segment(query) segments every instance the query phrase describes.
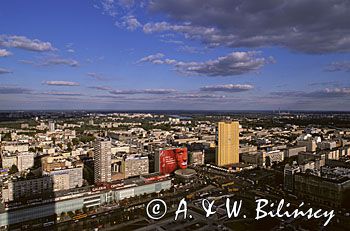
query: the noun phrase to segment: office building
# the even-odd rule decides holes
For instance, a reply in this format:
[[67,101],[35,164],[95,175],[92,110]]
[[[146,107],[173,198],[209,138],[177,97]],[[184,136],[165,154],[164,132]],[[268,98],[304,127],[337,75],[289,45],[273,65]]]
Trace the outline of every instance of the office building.
[[[296,173],[294,180],[294,189],[295,193],[299,198],[313,201],[317,203],[335,208],[344,207],[348,201],[347,196],[350,189],[350,179],[341,175],[337,177],[322,176],[318,176],[310,174],[304,173]],[[334,172],[334,170],[331,171]]]
[[317,147],[317,145],[316,141],[310,138],[306,140],[298,140],[297,143],[298,146],[306,146],[306,152],[315,152]]
[[17,158],[15,154],[6,153],[2,153],[1,158],[2,164],[2,168],[5,169],[10,169],[13,165],[17,165]]
[[284,151],[284,157],[286,158],[296,156],[301,152],[306,152],[306,146],[291,146],[287,148]]
[[70,168],[54,170],[47,172],[43,173],[46,175],[52,176],[51,177],[53,181],[54,191],[58,191],[76,188],[81,187],[83,184],[83,170],[80,166],[75,168]]
[[298,166],[286,164],[284,168],[284,190],[291,192],[295,191],[294,190],[294,177],[297,172],[300,172],[300,168]]
[[49,125],[48,128],[49,126],[49,131],[52,132],[56,131],[55,130],[55,123],[53,121],[49,121]]
[[203,165],[204,163],[204,155],[203,151],[193,151],[189,153],[189,157],[190,157],[189,161],[191,165]]
[[246,153],[241,153],[240,155],[241,161],[247,164],[251,164],[262,167],[265,167],[265,163],[266,153],[264,152],[248,152]]
[[17,156],[17,163],[18,171],[20,171],[20,172],[28,169],[34,166],[34,153],[30,153],[26,152],[28,153],[19,153]]
[[132,155],[124,158],[122,162],[122,168],[124,173],[124,177],[127,178],[129,177],[142,175],[150,173],[149,172],[149,161],[147,156],[142,156]]
[[44,177],[30,178],[32,179],[18,178],[13,178],[4,184],[2,190],[2,202],[15,201],[20,199],[23,200],[26,198],[36,198],[34,197],[42,198],[49,194],[53,192],[53,184],[51,176],[42,176]]
[[95,183],[110,182],[111,180],[111,141],[105,140],[97,140],[94,144],[94,177]]
[[282,162],[284,159],[284,152],[279,150],[276,150],[272,151],[266,152],[266,158],[269,158],[270,159],[270,163],[275,163]]
[[223,166],[232,164],[239,163],[239,122],[235,121],[231,122],[219,122],[218,124],[217,135],[217,143],[216,164],[219,166]]

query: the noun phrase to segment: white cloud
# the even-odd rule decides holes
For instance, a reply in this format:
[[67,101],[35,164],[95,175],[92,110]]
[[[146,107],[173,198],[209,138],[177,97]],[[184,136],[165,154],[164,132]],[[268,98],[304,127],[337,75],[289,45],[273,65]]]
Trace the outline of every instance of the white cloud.
[[147,94],[162,95],[175,93],[177,91],[174,89],[144,89],[140,90],[109,90],[110,95],[111,94],[118,95],[124,95],[143,94]]
[[6,57],[12,55],[12,53],[5,49],[0,49],[0,57]]
[[251,72],[257,71],[267,64],[275,61],[272,57],[265,58],[260,56],[260,52],[252,51],[247,52],[233,52],[225,56],[221,56],[213,60],[202,62],[185,62],[172,59],[161,59],[165,56],[160,53],[154,55],[150,55],[139,60],[138,62],[150,62],[154,64],[162,64],[173,65],[178,72],[187,75],[217,76],[228,76],[239,75]]
[[80,84],[76,82],[64,81],[44,81],[43,84],[57,86],[79,86]]
[[73,59],[69,59],[54,57],[56,58],[49,58],[45,60],[45,61],[38,65],[48,66],[51,65],[67,65],[73,67],[77,67],[79,64],[79,62]]
[[142,24],[138,21],[136,17],[132,15],[128,15],[123,17],[122,18],[121,22],[117,21],[115,24],[119,27],[123,27],[131,31],[133,31],[140,27],[142,27]]
[[291,0],[285,1],[267,0],[263,1],[249,0],[240,1],[224,0],[217,1],[201,0],[151,0],[148,8],[149,12],[167,15],[171,21],[176,23],[163,22],[149,23],[145,24],[143,28],[146,33],[166,32],[164,33],[174,32],[182,34],[187,38],[201,41],[208,46],[245,47],[267,47],[274,46],[283,47],[305,53],[320,53],[345,52],[350,50],[350,23],[349,25],[350,5],[349,0],[339,0],[335,1],[325,0]]
[[160,53],[155,53],[157,54],[153,54],[142,58],[138,61],[138,63],[147,62],[152,62],[160,59],[164,57],[164,54]]
[[337,62],[333,62],[326,67],[326,71],[336,72],[337,71],[341,71],[350,72],[350,61],[339,61]]
[[249,84],[228,84],[224,85],[207,86],[200,88],[201,91],[216,92],[226,92],[230,93],[237,92],[241,92],[250,90],[254,88],[254,86]]
[[81,93],[73,92],[62,92],[50,91],[52,92],[47,92],[41,93],[45,95],[49,95],[64,96],[78,96],[82,95]]
[[50,44],[52,43],[49,42],[44,42],[37,39],[30,39],[24,36],[11,35],[7,35],[4,34],[0,35],[0,46],[11,47],[13,47],[27,50],[32,51],[42,52],[47,51],[52,51],[56,49]]

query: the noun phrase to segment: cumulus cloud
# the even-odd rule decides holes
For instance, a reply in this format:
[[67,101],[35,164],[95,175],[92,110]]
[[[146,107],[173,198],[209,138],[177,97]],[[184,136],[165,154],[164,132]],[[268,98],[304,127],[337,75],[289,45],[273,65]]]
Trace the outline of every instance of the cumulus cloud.
[[172,59],[161,59],[164,55],[160,53],[142,58],[137,62],[150,62],[154,64],[164,64],[173,65],[178,72],[187,75],[217,76],[228,76],[239,75],[259,70],[266,64],[270,63],[274,61],[272,57],[265,58],[260,56],[260,52],[252,51],[246,52],[233,52],[225,56],[221,56],[213,60],[202,62],[187,62],[179,61]]
[[0,57],[6,57],[12,55],[12,53],[5,49],[0,49]]
[[147,62],[151,62],[159,60],[164,57],[164,54],[160,53],[156,53],[156,54],[149,55],[140,59],[138,62],[138,63]]
[[108,15],[112,17],[115,17],[117,14],[117,10],[115,8],[115,4],[114,0],[101,0],[100,4],[101,6],[101,7],[96,5],[96,8],[100,8],[102,9],[102,13]]
[[350,72],[350,61],[341,61],[337,62],[333,62],[326,67],[326,71],[334,72],[339,71]]
[[131,15],[127,15],[127,16],[122,17],[120,23],[118,20],[115,24],[119,27],[123,27],[127,29],[128,30],[133,31],[140,27],[142,27],[142,25],[135,16]]
[[39,52],[52,51],[56,49],[50,44],[52,43],[49,42],[44,42],[37,39],[30,39],[24,36],[11,35],[7,35],[4,34],[0,35],[0,46],[11,47],[18,48],[26,50]]
[[44,81],[43,84],[57,86],[79,86],[80,84],[76,82],[64,81]]
[[136,3],[132,0],[101,0],[101,1],[93,6],[97,9],[101,9],[103,14],[108,15],[115,19],[115,25],[122,28],[126,28],[128,30],[133,31],[140,27],[142,27],[142,25],[138,20],[133,14],[132,8],[135,4]]
[[4,68],[0,68],[0,74],[5,74],[12,73],[12,71]]
[[143,30],[147,33],[163,32],[167,33],[174,32],[184,34],[186,38],[197,39],[210,46],[247,47],[276,46],[284,47],[301,52],[313,53],[345,52],[350,51],[350,23],[349,25],[350,5],[349,0],[296,0],[280,1],[272,0],[260,1],[250,0],[240,1],[224,0],[220,1],[202,0],[152,0],[148,7],[152,13],[163,13],[171,18],[172,24],[165,21],[145,24]]
[[79,66],[79,62],[76,60],[67,58],[63,58],[56,56],[51,56],[44,58],[44,57],[34,60],[20,60],[18,61],[25,64],[29,64],[37,66],[51,66],[64,65],[72,67],[76,67]]
[[110,90],[109,93],[112,94],[117,95],[121,95],[126,94],[124,95],[130,94],[128,95],[137,94],[150,94],[161,95],[174,93],[177,91],[174,89],[144,89],[140,90]]
[[213,92],[226,92],[230,93],[239,92],[248,91],[254,88],[254,86],[249,84],[227,84],[225,85],[207,86],[200,88],[200,91]]
[[0,94],[30,94],[32,91],[30,89],[14,86],[0,86]]

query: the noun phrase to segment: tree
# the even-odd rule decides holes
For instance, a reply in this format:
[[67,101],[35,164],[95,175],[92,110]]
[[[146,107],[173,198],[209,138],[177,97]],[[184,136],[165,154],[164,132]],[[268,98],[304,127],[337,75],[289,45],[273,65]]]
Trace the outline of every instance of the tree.
[[271,165],[271,161],[269,156],[267,156],[265,160],[265,163],[266,167],[270,167]]
[[73,145],[75,145],[75,146],[79,144],[79,139],[77,138],[73,138],[72,141]]
[[9,171],[9,174],[13,174],[18,172],[18,167],[16,165],[12,165]]
[[70,152],[72,151],[72,144],[70,141],[67,145],[67,151]]

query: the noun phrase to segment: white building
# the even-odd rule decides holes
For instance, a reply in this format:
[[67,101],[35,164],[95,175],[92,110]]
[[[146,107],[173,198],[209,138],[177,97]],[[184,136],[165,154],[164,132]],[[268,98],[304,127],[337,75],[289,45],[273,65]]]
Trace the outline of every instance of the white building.
[[17,156],[17,166],[19,171],[23,171],[30,168],[34,166],[34,153],[31,153],[28,152],[24,153],[19,153]]
[[111,180],[111,141],[103,140],[99,140],[94,143],[94,177],[95,183],[108,182],[112,181]]

